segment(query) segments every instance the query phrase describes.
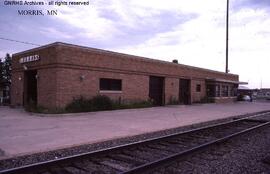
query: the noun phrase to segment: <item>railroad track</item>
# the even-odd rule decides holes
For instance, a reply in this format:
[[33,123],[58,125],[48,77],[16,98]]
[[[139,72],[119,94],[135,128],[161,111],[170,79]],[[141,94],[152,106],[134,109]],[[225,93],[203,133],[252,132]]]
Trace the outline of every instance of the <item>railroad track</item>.
[[167,163],[181,157],[215,144],[221,143],[234,137],[266,126],[270,126],[270,112],[267,112],[240,119],[196,129],[142,141],[96,151],[44,162],[34,164],[6,170],[0,171],[0,174],[11,174],[15,173],[24,174],[24,173],[31,174],[84,174],[93,173],[97,174],[106,173],[119,173],[126,174],[141,173],[146,171],[150,171],[164,163]]

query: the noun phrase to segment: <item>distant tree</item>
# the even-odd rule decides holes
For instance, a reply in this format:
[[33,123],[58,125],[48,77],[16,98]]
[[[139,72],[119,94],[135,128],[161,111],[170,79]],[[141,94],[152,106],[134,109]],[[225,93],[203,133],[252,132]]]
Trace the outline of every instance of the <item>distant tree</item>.
[[12,59],[10,55],[10,54],[7,53],[3,63],[2,64],[2,70],[1,70],[2,72],[3,80],[9,84],[11,83],[11,59]]
[[0,84],[3,80],[3,63],[1,57],[0,60]]

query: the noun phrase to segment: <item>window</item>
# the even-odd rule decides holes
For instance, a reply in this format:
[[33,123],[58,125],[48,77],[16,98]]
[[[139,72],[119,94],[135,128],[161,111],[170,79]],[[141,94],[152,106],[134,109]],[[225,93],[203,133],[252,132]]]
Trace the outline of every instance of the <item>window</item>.
[[207,85],[207,90],[206,88],[207,92],[207,96],[210,97],[220,97],[220,86],[215,84],[211,84]]
[[216,85],[215,88],[215,97],[220,97],[220,85]]
[[118,79],[111,79],[105,78],[101,78],[100,81],[100,90],[106,90],[117,91],[121,91],[122,89],[122,80]]
[[198,84],[196,86],[196,92],[201,92],[201,86],[202,85]]
[[207,96],[210,97],[215,97],[215,85],[207,85]]
[[237,96],[237,87],[238,89],[237,85],[233,85],[235,86],[232,86],[231,91],[231,96]]
[[222,86],[222,95],[223,97],[227,97],[228,95],[229,89],[228,91],[228,86]]

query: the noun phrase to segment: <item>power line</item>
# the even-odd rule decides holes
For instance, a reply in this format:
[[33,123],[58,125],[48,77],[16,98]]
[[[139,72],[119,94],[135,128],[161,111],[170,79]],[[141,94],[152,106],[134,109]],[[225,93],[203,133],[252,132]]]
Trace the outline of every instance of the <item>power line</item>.
[[22,41],[15,40],[6,38],[0,37],[1,40],[4,40],[14,42],[25,44],[37,46],[41,46],[41,45],[33,43]]

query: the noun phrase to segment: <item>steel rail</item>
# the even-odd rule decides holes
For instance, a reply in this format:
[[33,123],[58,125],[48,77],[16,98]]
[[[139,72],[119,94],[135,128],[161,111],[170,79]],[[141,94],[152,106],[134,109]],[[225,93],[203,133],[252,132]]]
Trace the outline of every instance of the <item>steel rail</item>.
[[121,149],[123,148],[127,148],[141,144],[158,141],[176,136],[182,135],[190,133],[208,129],[226,125],[243,121],[248,119],[270,114],[270,112],[266,110],[266,112],[261,113],[234,120],[221,123],[219,123],[198,128],[193,129],[181,132],[162,136],[139,141],[125,144],[117,146],[107,148],[89,152],[74,155],[56,159],[36,163],[8,169],[0,171],[0,174],[5,174],[24,173],[30,171],[46,168],[49,166],[53,166],[65,163],[71,162],[78,159],[85,158],[89,156],[91,156],[108,153],[108,152]]
[[124,172],[119,173],[122,174],[136,174],[141,173],[147,171],[153,170],[161,166],[162,164],[167,163],[173,162],[174,160],[190,154],[194,152],[198,151],[202,149],[216,144],[223,143],[228,140],[237,136],[242,135],[249,132],[260,128],[266,126],[270,125],[270,121],[259,125],[255,126],[251,128],[246,129],[239,132],[235,133],[232,134],[216,140],[209,142],[206,143],[193,148],[188,149],[184,151],[177,153],[174,154],[164,158],[148,163],[129,170]]

